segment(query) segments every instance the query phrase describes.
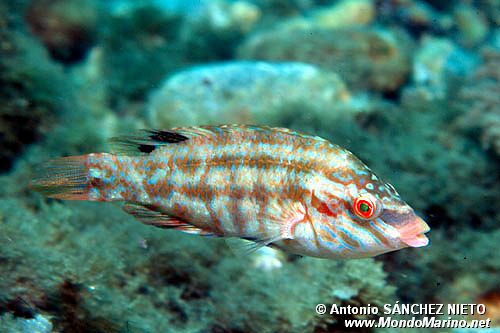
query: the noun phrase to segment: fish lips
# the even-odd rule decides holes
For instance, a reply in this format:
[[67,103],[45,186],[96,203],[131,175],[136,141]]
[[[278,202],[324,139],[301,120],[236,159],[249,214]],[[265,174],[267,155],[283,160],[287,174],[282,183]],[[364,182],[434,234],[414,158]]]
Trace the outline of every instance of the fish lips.
[[400,213],[396,211],[384,211],[381,217],[383,221],[396,229],[399,233],[401,242],[410,247],[422,247],[428,245],[429,241],[425,234],[430,230],[430,228],[425,221],[418,216],[412,211],[410,212]]

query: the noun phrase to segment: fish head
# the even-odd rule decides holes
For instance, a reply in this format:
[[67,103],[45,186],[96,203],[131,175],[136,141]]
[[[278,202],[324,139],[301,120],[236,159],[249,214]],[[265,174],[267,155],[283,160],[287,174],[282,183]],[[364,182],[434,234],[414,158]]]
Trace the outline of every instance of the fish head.
[[424,247],[430,242],[425,235],[430,229],[424,220],[418,216],[408,204],[404,202],[391,184],[383,182],[367,167],[360,161],[356,159],[350,163],[350,170],[341,177],[335,178],[336,169],[328,182],[323,183],[322,189],[313,194],[311,203],[316,215],[319,227],[318,236],[320,245],[327,248],[323,256],[347,258],[357,258],[370,257],[408,247]]

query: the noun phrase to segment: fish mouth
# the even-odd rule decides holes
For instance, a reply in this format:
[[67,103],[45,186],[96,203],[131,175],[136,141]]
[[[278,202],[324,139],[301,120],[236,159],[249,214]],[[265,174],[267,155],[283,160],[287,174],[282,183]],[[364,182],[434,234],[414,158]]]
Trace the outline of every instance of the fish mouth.
[[421,247],[425,246],[429,244],[429,240],[425,235],[430,229],[426,222],[414,213],[412,212],[405,214],[390,214],[392,216],[390,224],[399,232],[401,242],[410,247]]
[[413,219],[400,228],[398,228],[400,235],[400,240],[407,245],[411,247],[422,247],[428,245],[429,239],[424,234],[430,230],[430,228],[424,220],[419,217],[415,215]]

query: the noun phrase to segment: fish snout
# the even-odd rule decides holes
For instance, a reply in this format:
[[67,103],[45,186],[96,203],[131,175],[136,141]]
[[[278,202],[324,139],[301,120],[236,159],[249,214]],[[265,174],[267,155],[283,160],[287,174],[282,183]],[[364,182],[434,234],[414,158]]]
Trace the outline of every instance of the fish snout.
[[426,222],[412,211],[405,213],[400,213],[392,211],[382,214],[381,218],[388,224],[395,228],[399,232],[401,241],[408,246],[413,247],[422,247],[428,245],[429,241],[425,234],[431,229]]

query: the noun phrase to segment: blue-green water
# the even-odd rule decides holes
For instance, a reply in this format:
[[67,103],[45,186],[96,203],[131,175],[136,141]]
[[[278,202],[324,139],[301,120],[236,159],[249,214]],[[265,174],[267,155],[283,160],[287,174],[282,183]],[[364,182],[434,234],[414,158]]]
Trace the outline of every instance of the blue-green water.
[[[488,313],[482,316],[460,314],[457,319],[491,319],[491,326],[500,325],[499,182],[500,131],[500,3],[495,0],[440,1],[436,0],[238,0],[196,1],[0,0],[0,332],[358,332],[345,326],[348,319],[385,317],[384,304],[485,304]],[[28,186],[39,164],[56,157],[108,151],[107,139],[139,129],[230,123],[258,124],[285,127],[321,136],[352,151],[401,195],[430,226],[430,246],[403,250],[368,259],[337,261],[263,252],[241,254],[221,239],[200,237],[144,226],[123,212],[120,204],[75,202],[46,199]],[[377,314],[316,314],[317,304],[378,308]],[[399,331],[394,329],[369,328],[362,332]],[[437,319],[449,318],[445,310]],[[439,330],[460,332],[452,327]]]

